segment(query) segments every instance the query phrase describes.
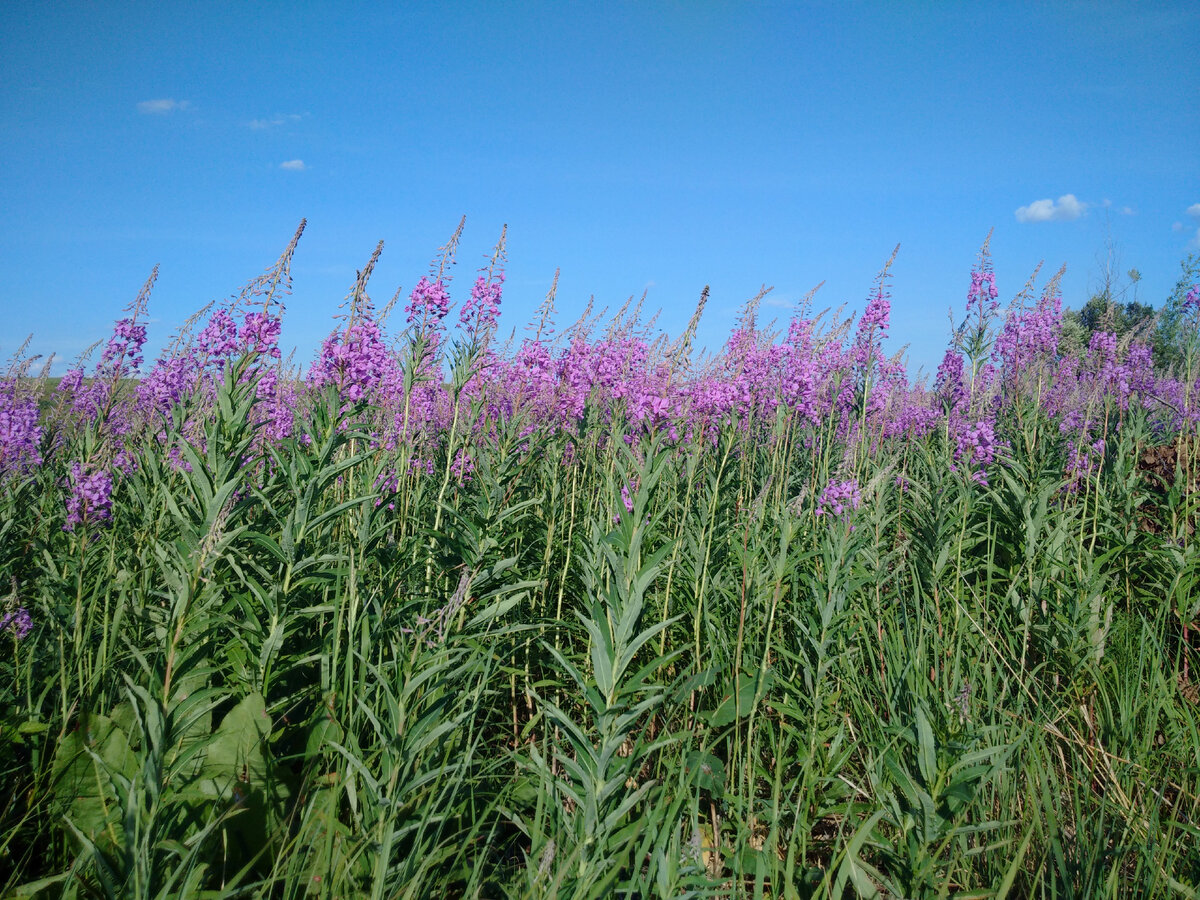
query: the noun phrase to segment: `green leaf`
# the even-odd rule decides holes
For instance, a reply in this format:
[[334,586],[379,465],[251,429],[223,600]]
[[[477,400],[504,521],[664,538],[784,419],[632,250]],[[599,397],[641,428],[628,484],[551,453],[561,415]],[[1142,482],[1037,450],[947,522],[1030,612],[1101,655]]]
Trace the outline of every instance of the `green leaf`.
[[916,732],[919,770],[926,786],[931,787],[935,784],[938,772],[937,768],[936,747],[934,737],[927,713],[923,703],[917,703],[915,711],[915,728]]
[[[51,888],[56,887],[73,876],[74,872],[68,871],[40,879],[17,886],[8,896],[12,898],[34,898]],[[61,888],[53,896],[64,896]]]
[[271,731],[272,722],[266,711],[264,698],[258,693],[250,693],[225,715],[207,746],[200,774],[206,791],[222,796],[229,795],[236,781],[261,788],[267,783],[269,771],[265,745]]
[[737,690],[726,696],[716,710],[709,714],[709,724],[714,727],[722,727],[748,715],[753,708],[756,698],[766,693],[770,686],[771,674],[765,673],[760,685],[758,673],[743,673]]
[[112,842],[117,842],[121,830],[120,813],[113,777],[134,778],[139,768],[138,760],[131,750],[127,736],[110,718],[92,713],[82,719],[78,729],[65,737],[56,749],[52,767],[52,791],[57,812],[67,817],[84,837],[99,843],[106,832]]
[[698,788],[711,792],[714,798],[719,799],[724,796],[724,788],[726,780],[726,774],[723,762],[714,755],[700,751],[691,751],[685,759],[685,771],[690,775],[694,775]]
[[1023,839],[1001,881],[995,895],[995,900],[1006,900],[1008,894],[1011,889],[1016,877],[1020,870],[1031,841],[1036,823],[1031,821]]

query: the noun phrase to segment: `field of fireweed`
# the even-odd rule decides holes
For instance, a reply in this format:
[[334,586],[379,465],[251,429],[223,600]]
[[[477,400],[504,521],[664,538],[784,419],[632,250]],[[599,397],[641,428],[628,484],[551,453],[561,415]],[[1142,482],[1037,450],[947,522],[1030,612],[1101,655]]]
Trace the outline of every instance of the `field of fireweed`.
[[691,343],[707,290],[686,333],[668,342],[631,308],[555,330],[553,291],[527,331],[498,337],[504,241],[462,300],[452,329],[450,275],[460,228],[410,294],[377,311],[366,293],[376,249],[312,366],[300,371],[280,360],[277,344],[297,234],[276,265],[226,305],[200,311],[151,366],[141,359],[151,278],[91,365],[83,360],[56,384],[17,358],[0,388],[0,891],[4,896],[161,897],[1002,897],[1195,896],[1200,882],[1200,555],[1194,527],[1200,497],[1198,288],[1181,281],[1182,362],[1164,370],[1146,343],[1097,331],[1079,353],[1064,351],[1058,277],[1029,285],[1001,308],[985,246],[971,276],[964,314],[931,387],[912,386],[901,360],[887,356],[888,266],[880,274],[858,321],[801,310],[776,332],[757,325],[755,298],[719,355],[696,358]]

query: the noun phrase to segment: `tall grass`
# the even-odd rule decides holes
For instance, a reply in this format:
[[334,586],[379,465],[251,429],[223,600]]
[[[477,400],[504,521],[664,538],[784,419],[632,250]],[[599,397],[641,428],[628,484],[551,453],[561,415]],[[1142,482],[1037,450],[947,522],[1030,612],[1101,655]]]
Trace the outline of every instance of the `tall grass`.
[[[1014,371],[987,342],[952,346],[972,364],[967,394],[913,389],[879,350],[887,283],[880,277],[860,344],[799,316],[785,345],[756,329],[752,307],[714,368],[689,368],[686,340],[656,349],[619,315],[603,340],[578,327],[555,346],[535,340],[505,356],[488,315],[468,320],[454,345],[416,292],[402,340],[368,366],[375,316],[360,277],[348,317],[303,381],[274,363],[269,322],[276,319],[293,247],[244,294],[223,350],[218,325],[140,378],[130,378],[136,339],[111,340],[100,365],[41,405],[33,444],[9,441],[0,493],[0,583],[11,586],[6,612],[27,611],[30,631],[5,618],[0,655],[0,886],[19,897],[1193,897],[1200,886],[1200,716],[1192,421],[1170,398],[1193,383],[1167,374],[1123,394],[1107,380],[1102,355],[1069,362],[1051,349]],[[27,412],[37,387],[18,374],[5,383],[10,420]],[[568,364],[587,350],[599,361],[575,401]],[[779,362],[781,345],[824,362],[806,375]],[[475,309],[500,302],[492,267],[476,282]],[[166,370],[186,372],[165,400],[144,397]],[[1148,447],[1174,453],[1169,466],[1147,467]],[[435,266],[442,285],[458,234]],[[1131,368],[1123,346],[1106,363]]]

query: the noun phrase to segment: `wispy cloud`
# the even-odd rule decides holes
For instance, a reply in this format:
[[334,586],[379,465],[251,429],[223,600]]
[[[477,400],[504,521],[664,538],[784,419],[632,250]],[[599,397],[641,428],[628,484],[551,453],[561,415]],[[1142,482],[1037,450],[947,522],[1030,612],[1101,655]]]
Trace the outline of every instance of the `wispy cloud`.
[[302,116],[298,114],[277,114],[271,118],[252,119],[247,124],[248,127],[254,130],[264,130],[277,127],[301,120]]
[[[1194,203],[1186,209],[1186,214],[1195,221],[1200,222],[1200,203]],[[1197,227],[1196,231],[1187,245],[1189,250],[1200,250],[1200,227]],[[1179,230],[1183,230],[1182,224]]]
[[143,114],[154,115],[163,115],[178,111],[184,111],[190,108],[191,104],[186,100],[178,101],[171,98],[162,98],[142,101],[137,104],[138,111]]
[[1018,222],[1025,223],[1032,223],[1054,221],[1065,221],[1077,219],[1087,210],[1089,204],[1079,201],[1072,193],[1061,196],[1056,202],[1050,199],[1043,199],[1037,200],[1030,204],[1019,208],[1015,212],[1015,216]]
[[302,171],[307,168],[306,164],[300,158],[281,162],[280,168],[289,171]]

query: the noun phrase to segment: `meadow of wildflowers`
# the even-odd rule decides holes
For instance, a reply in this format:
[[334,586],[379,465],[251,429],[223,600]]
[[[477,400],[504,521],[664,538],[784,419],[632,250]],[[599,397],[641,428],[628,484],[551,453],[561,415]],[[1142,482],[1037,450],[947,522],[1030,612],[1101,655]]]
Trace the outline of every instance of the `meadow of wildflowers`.
[[810,296],[786,324],[762,326],[756,296],[718,354],[692,348],[707,289],[687,330],[671,340],[629,307],[559,329],[552,291],[527,329],[503,340],[504,240],[464,292],[452,276],[462,225],[409,293],[378,309],[368,294],[377,246],[312,364],[297,369],[279,351],[290,265],[303,225],[276,264],[229,302],[200,310],[151,363],[143,358],[154,275],[118,322],[94,365],[82,358],[57,382],[16,356],[0,389],[0,698],[0,891],[4,896],[247,897],[988,897],[1195,896],[1200,888],[1200,554],[1197,550],[1200,284],[1180,282],[1181,366],[1156,369],[1149,336],[1094,332],[1080,354],[1064,352],[1058,275],[1002,304],[985,245],[968,278],[964,309],[931,386],[913,382],[901,355],[888,353],[890,259],[856,320],[815,313]]

